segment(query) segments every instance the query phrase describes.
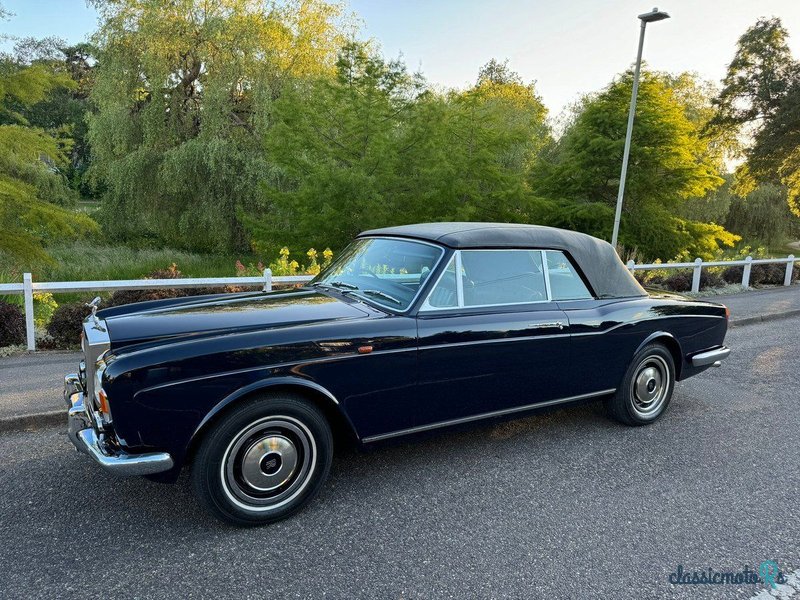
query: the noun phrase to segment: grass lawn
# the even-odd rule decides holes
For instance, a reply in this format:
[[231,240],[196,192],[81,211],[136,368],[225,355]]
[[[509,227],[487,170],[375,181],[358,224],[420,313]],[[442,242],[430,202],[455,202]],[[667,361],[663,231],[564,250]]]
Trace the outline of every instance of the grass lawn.
[[[119,245],[99,245],[86,242],[67,243],[46,248],[56,263],[32,269],[34,281],[75,281],[100,280],[140,279],[157,270],[164,270],[174,262],[184,277],[216,277],[237,276],[235,265],[237,259],[246,264],[259,261],[252,255],[210,255],[187,252],[168,248],[158,249],[135,249]],[[17,269],[7,266],[0,266],[0,282],[21,282],[22,276],[11,275]],[[97,294],[88,292],[83,294],[75,293],[56,294],[56,298],[59,303],[81,300]],[[15,299],[9,297],[4,300],[21,301],[21,295]]]
[[[240,259],[245,264],[258,262],[258,258],[252,255],[210,255],[187,252],[169,248],[157,249],[135,249],[119,245],[98,245],[84,241],[52,246],[46,248],[56,263],[32,270],[34,281],[75,281],[100,280],[140,279],[157,270],[164,270],[174,262],[184,277],[223,277],[236,276],[235,262]],[[54,298],[58,304],[81,301],[85,301],[95,295],[107,296],[111,294],[85,293],[57,293]],[[21,282],[22,275],[11,274],[19,270],[3,264],[0,268],[0,282]],[[22,305],[22,295],[0,297],[2,300]]]
[[136,279],[143,277],[156,270],[164,269],[175,263],[185,277],[219,277],[236,275],[235,264],[237,259],[245,263],[258,261],[253,255],[210,255],[187,252],[168,248],[158,249],[134,249],[123,246],[97,245],[83,242],[49,247],[48,251],[55,260],[57,264],[44,266],[34,272],[34,279],[41,281],[70,281],[93,280]]

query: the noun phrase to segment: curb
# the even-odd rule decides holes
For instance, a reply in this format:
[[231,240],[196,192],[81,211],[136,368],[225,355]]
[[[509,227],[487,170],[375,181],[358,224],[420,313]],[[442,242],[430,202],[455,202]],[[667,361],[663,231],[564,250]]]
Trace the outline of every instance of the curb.
[[753,324],[762,322],[766,322],[788,318],[796,316],[800,316],[800,309],[795,309],[778,313],[771,313],[738,319],[734,319],[730,321],[729,326],[730,328]]
[[45,427],[52,427],[60,425],[66,425],[66,410],[55,410],[51,411],[22,415],[16,415],[9,417],[4,417],[0,418],[0,433],[37,429]]

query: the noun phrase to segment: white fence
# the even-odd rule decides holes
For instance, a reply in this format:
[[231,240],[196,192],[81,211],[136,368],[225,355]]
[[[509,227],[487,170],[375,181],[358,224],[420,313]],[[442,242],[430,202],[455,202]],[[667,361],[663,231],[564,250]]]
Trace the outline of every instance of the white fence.
[[691,291],[697,293],[700,289],[701,272],[703,267],[716,267],[743,266],[741,285],[746,288],[750,285],[751,266],[755,264],[786,264],[786,268],[783,285],[788,287],[791,283],[792,273],[795,260],[794,255],[790,255],[786,258],[774,259],[753,259],[751,255],[739,261],[712,261],[704,262],[700,257],[689,263],[671,263],[637,264],[632,260],[628,261],[627,266],[632,273],[637,270],[684,269],[689,268],[693,269],[693,274]]
[[0,295],[9,294],[23,294],[27,345],[29,351],[35,351],[33,296],[37,292],[61,293],[70,292],[163,289],[215,287],[233,286],[244,287],[260,287],[265,291],[271,291],[274,284],[295,284],[308,282],[313,278],[307,275],[273,277],[270,269],[265,269],[262,277],[183,278],[171,279],[150,279],[70,282],[32,282],[32,273],[23,273],[23,283],[10,283],[0,284]]

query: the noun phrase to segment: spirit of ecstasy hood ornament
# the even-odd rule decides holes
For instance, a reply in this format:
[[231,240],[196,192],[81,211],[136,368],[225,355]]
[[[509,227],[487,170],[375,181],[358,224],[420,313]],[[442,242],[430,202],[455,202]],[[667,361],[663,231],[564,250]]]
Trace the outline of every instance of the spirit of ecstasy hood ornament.
[[93,323],[93,328],[97,329],[101,331],[105,331],[105,329],[101,326],[100,321],[96,314],[101,301],[101,297],[97,296],[90,302],[85,304],[86,306],[91,308],[91,316]]

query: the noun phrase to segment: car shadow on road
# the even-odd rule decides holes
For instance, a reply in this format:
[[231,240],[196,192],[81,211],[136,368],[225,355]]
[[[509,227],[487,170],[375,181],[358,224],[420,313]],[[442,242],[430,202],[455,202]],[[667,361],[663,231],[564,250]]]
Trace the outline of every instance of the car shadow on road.
[[[630,430],[606,419],[601,402],[557,409],[516,420],[487,424],[473,424],[457,431],[433,432],[421,437],[401,439],[362,451],[351,446],[337,449],[330,476],[320,495],[303,511],[292,519],[270,526],[267,530],[280,532],[288,529],[297,532],[308,527],[329,527],[333,519],[357,520],[363,518],[363,511],[384,511],[388,499],[426,503],[426,493],[432,497],[460,489],[461,481],[471,479],[481,486],[501,485],[491,473],[519,474],[528,479],[542,476],[545,465],[582,458],[565,456],[565,448],[581,440],[618,435],[620,430]],[[34,475],[48,469],[51,476],[46,484],[47,492],[38,504],[27,506],[25,512],[11,510],[20,525],[51,521],[55,525],[52,515],[67,512],[79,521],[109,523],[132,531],[150,529],[155,523],[164,536],[177,535],[189,528],[195,537],[238,535],[242,531],[220,523],[206,514],[198,505],[191,491],[186,470],[175,485],[155,483],[142,478],[120,479],[105,473],[85,457],[73,451],[64,432],[47,431],[55,455],[27,457],[11,465],[14,475],[14,492],[41,488],[42,482]],[[493,471],[486,470],[486,460],[493,461]],[[27,432],[13,435],[34,436],[42,432]]]

